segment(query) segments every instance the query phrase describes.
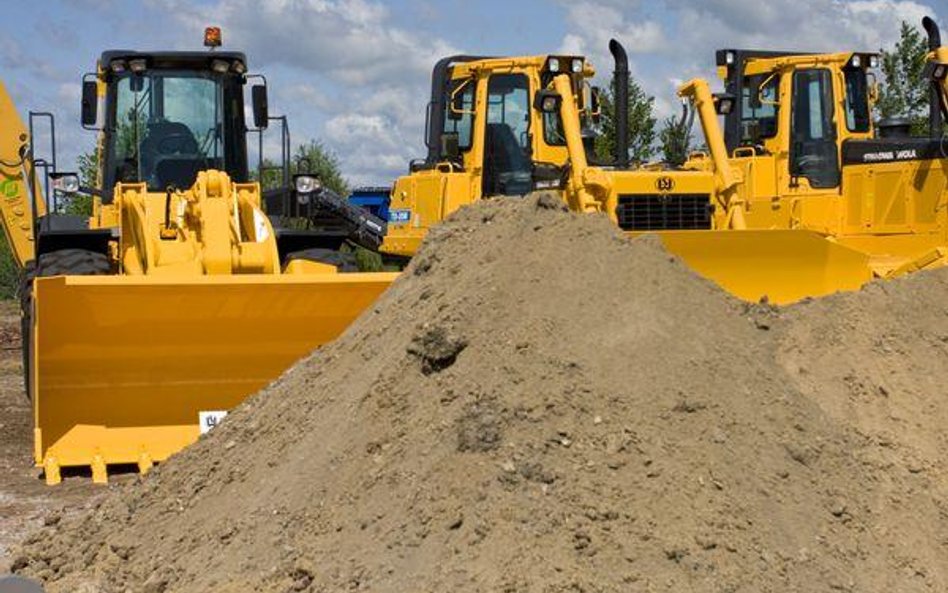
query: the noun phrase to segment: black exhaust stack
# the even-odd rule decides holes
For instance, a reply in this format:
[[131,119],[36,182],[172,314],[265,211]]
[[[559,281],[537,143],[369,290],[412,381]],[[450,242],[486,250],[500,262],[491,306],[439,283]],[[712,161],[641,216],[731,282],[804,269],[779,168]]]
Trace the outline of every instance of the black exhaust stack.
[[[929,134],[931,138],[940,138],[942,135],[942,125],[941,96],[936,82],[932,81],[930,90]],[[941,40],[939,28],[935,21],[926,15],[921,22],[928,35],[928,47],[929,51],[934,51],[941,47]]]
[[609,49],[615,61],[614,82],[614,110],[616,139],[615,140],[615,167],[621,169],[629,169],[628,138],[628,97],[629,75],[627,53],[621,44],[613,38],[609,43]]

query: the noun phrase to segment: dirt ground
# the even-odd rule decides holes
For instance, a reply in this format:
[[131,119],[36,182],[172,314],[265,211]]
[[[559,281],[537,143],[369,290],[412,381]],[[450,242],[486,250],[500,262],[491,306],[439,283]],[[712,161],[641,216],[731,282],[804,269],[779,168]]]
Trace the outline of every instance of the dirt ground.
[[67,477],[58,487],[48,487],[42,478],[40,470],[34,467],[32,457],[31,408],[23,393],[18,306],[11,301],[0,301],[0,573],[5,572],[10,563],[10,549],[13,544],[45,522],[54,522],[65,513],[72,513],[82,509],[106,492],[107,488],[95,485],[85,476]]
[[651,238],[627,240],[606,217],[570,215],[556,196],[490,201],[461,210],[428,236],[422,250],[391,288],[341,338],[315,352],[229,414],[222,424],[137,483],[118,488],[91,512],[69,516],[26,537],[11,563],[15,572],[44,581],[49,592],[120,593],[418,591],[541,593],[860,593],[864,592],[937,593],[948,591],[948,476],[944,377],[948,377],[948,268],[786,308],[741,303],[697,276]]

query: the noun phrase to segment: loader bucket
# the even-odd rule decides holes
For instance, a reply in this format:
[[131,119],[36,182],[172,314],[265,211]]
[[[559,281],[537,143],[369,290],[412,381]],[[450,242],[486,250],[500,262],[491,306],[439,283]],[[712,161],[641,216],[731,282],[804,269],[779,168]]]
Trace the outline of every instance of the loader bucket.
[[755,302],[765,297],[771,303],[786,304],[808,297],[817,297],[840,291],[856,290],[873,278],[868,255],[840,245],[815,232],[799,230],[729,230],[725,231],[674,231],[658,233],[667,249],[679,257],[696,272],[720,285],[723,289],[744,300]]
[[94,481],[105,481],[108,464],[138,464],[142,472],[196,440],[199,435],[199,413],[229,410],[276,378],[296,360],[342,333],[392,282],[397,274],[373,274],[332,274],[304,276],[206,276],[187,280],[129,276],[65,276],[36,279],[34,292],[33,353],[33,390],[36,464],[45,468],[48,483],[58,482],[60,466],[91,466]]

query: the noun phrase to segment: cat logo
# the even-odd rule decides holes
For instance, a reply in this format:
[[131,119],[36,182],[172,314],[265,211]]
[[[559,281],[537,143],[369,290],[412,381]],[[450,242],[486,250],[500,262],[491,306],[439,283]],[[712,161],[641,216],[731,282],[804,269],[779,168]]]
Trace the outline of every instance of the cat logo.
[[673,178],[667,176],[663,176],[658,178],[655,183],[656,191],[663,192],[670,192],[674,190],[675,184]]

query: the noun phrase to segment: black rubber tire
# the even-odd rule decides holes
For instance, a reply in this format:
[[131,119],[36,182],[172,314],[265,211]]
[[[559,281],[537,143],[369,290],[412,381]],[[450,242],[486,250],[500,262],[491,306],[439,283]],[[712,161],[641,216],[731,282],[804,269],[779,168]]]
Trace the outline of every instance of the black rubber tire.
[[105,254],[82,249],[63,249],[39,255],[38,262],[32,261],[27,264],[22,275],[18,292],[21,309],[21,335],[24,387],[27,398],[30,399],[31,387],[30,382],[32,363],[31,351],[32,299],[33,280],[37,277],[44,277],[62,275],[109,275],[113,273],[112,266],[108,258]]
[[354,253],[337,251],[323,248],[313,248],[290,253],[286,256],[284,264],[285,265],[294,260],[302,260],[334,265],[340,273],[345,273],[360,272],[359,266]]

